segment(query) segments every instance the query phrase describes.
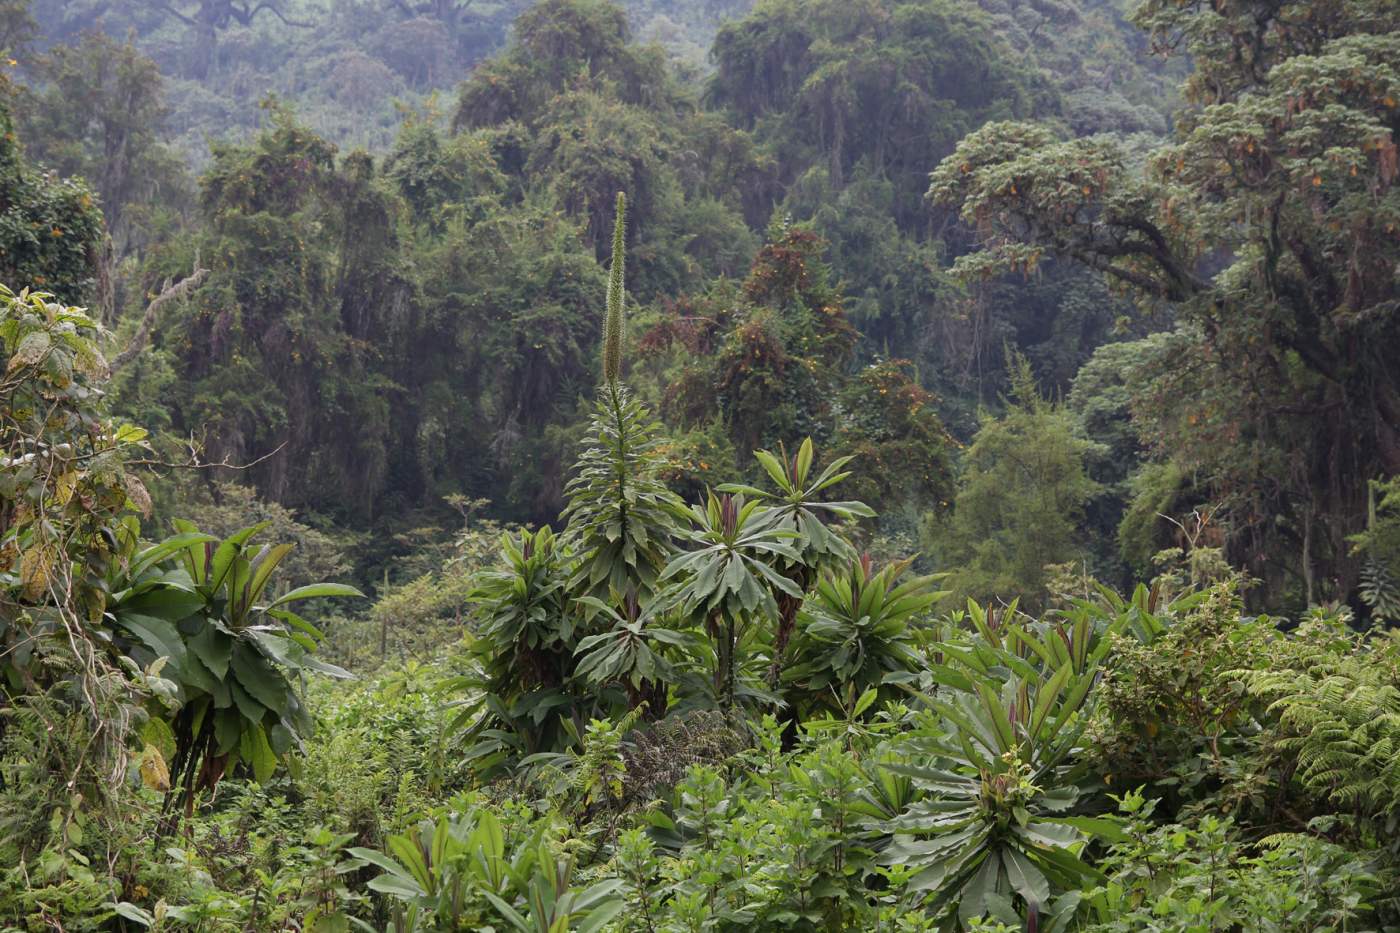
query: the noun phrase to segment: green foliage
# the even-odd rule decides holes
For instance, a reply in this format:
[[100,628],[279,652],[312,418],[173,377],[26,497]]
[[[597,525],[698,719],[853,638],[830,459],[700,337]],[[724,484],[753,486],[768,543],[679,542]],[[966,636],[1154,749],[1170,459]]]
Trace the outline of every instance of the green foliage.
[[874,690],[870,703],[880,696],[887,700],[894,699],[896,683],[921,669],[918,624],[925,622],[929,611],[948,592],[935,590],[936,577],[906,576],[910,561],[896,562],[876,571],[868,556],[852,562],[845,574],[833,573],[820,580],[804,608],[783,680],[800,691],[808,707],[840,709]]
[[664,713],[666,704],[665,688],[674,678],[674,672],[664,656],[665,646],[682,646],[687,643],[681,634],[658,623],[664,621],[656,612],[656,602],[644,609],[635,609],[635,602],[624,603],[624,608],[636,615],[630,619],[595,598],[585,596],[580,601],[600,615],[607,630],[582,638],[577,646],[578,664],[574,675],[596,686],[619,684],[629,693],[629,704],[634,711],[646,703],[656,716]]
[[581,889],[573,887],[573,859],[555,857],[539,828],[522,838],[514,833],[508,841],[500,820],[489,810],[472,809],[423,822],[411,832],[388,838],[388,855],[364,848],[350,849],[350,853],[384,871],[369,886],[401,902],[390,927],[396,931],[466,929],[490,919],[509,923],[511,929],[541,933],[567,929],[596,930],[619,912],[623,905],[616,894],[622,882],[612,880]]
[[836,432],[831,439],[835,450],[861,466],[852,478],[851,489],[864,500],[878,504],[883,515],[899,510],[943,512],[952,498],[954,485],[952,454],[956,446],[942,422],[937,411],[938,399],[919,385],[906,361],[894,360],[866,366],[841,390]]
[[[1034,268],[1046,257],[1065,257],[1102,272],[1146,302],[1166,302],[1175,309],[1180,350],[1160,356],[1136,405],[1151,440],[1229,510],[1230,552],[1241,555],[1279,547],[1297,558],[1271,567],[1251,559],[1251,570],[1279,589],[1284,573],[1297,572],[1307,600],[1347,598],[1359,570],[1344,541],[1364,528],[1368,480],[1396,471],[1389,439],[1397,410],[1389,363],[1378,350],[1393,341],[1395,281],[1390,274],[1396,197],[1394,8],[1381,2],[1311,4],[1282,14],[1270,0],[1237,3],[1219,11],[1155,0],[1136,12],[1156,48],[1190,55],[1193,68],[1184,92],[1196,107],[1179,124],[1176,139],[1138,157],[1103,135],[1068,140],[1046,125],[995,122],[969,135],[933,174],[929,196],[958,210],[987,246],[957,262],[971,276]],[[1323,479],[1339,456],[1355,466],[1336,481]],[[1228,50],[1268,46],[1261,55],[1235,55]],[[1200,261],[1209,254],[1230,256],[1214,266]],[[1272,515],[1267,531],[1253,516]],[[1330,264],[1322,256],[1353,257]]]
[[775,488],[773,492],[750,486],[728,484],[720,486],[721,492],[742,494],[770,503],[780,529],[793,533],[792,547],[798,553],[797,564],[815,573],[851,561],[855,555],[852,545],[839,534],[828,527],[828,523],[874,517],[874,511],[862,503],[853,501],[824,501],[821,493],[852,475],[845,468],[853,458],[844,457],[834,460],[814,476],[812,470],[815,454],[812,438],[805,438],[790,461],[783,450],[781,458],[768,451],[756,451],[755,456]]
[[1166,608],[1175,617],[1162,635],[1149,644],[1127,639],[1115,646],[1112,663],[1102,688],[1102,719],[1095,724],[1095,768],[1112,787],[1132,787],[1146,782],[1173,807],[1214,793],[1237,799],[1236,806],[1265,806],[1269,777],[1266,773],[1240,774],[1239,756],[1250,751],[1259,704],[1241,682],[1241,672],[1258,668],[1266,660],[1273,627],[1269,619],[1241,619],[1238,595],[1228,585],[1217,588],[1206,598]]
[[27,65],[35,87],[17,98],[16,117],[29,144],[30,157],[63,175],[87,178],[96,191],[117,258],[123,258],[164,232],[193,201],[193,185],[183,158],[162,140],[167,113],[162,79],[156,63],[138,51],[127,36],[125,43],[99,32],[88,32],[73,46],[57,44]]
[[131,504],[149,507],[149,497],[137,476],[128,475],[122,464],[127,451],[140,448],[146,435],[140,428],[109,424],[98,401],[108,370],[97,344],[98,326],[80,310],[52,303],[44,293],[2,291],[0,333],[7,362],[0,392],[4,422],[3,503],[4,531],[0,543],[5,579],[7,681],[16,688],[44,631],[62,630],[67,621],[89,623],[99,619],[107,604],[103,581],[117,545],[112,529]]
[[[41,793],[58,794],[48,813],[79,813],[83,800],[104,801],[126,767],[128,743],[140,701],[154,686],[153,671],[141,669],[112,645],[112,633],[103,618],[113,594],[108,578],[120,571],[123,545],[134,536],[132,511],[150,508],[150,498],[131,460],[146,453],[145,430],[110,420],[101,398],[108,370],[98,346],[98,326],[80,310],[54,303],[43,293],[14,294],[0,285],[0,343],[7,361],[0,385],[0,712],[0,740],[10,715],[32,717],[57,736],[71,736],[75,728],[87,734],[81,753],[44,740],[27,766]],[[27,846],[32,838],[21,833],[16,844]]]
[[1308,624],[1283,656],[1273,655],[1268,666],[1260,665],[1248,672],[1244,682],[1250,697],[1265,704],[1261,713],[1273,726],[1267,735],[1265,753],[1286,762],[1293,779],[1308,794],[1358,821],[1360,831],[1375,830],[1377,840],[1383,840],[1394,820],[1400,773],[1396,766],[1396,744],[1400,737],[1400,655],[1394,638],[1363,639],[1336,625],[1317,622]]
[[[940,2],[895,0],[856,4],[771,0],[758,4],[749,17],[721,28],[713,52],[717,68],[709,93],[719,104],[732,108],[741,126],[750,127],[779,154],[779,178],[788,184],[809,166],[823,165],[837,186],[863,161],[915,197],[930,160],[949,150],[960,136],[994,114],[1028,113],[1035,109],[1035,80],[1023,71],[976,10]],[[916,147],[895,141],[918,138]]]
[[1366,530],[1353,538],[1355,550],[1366,557],[1362,568],[1359,595],[1376,620],[1383,622],[1393,622],[1400,618],[1400,593],[1395,580],[1395,574],[1400,562],[1400,526],[1395,519],[1395,512],[1400,503],[1400,482],[1393,480],[1372,483]]
[[1099,933],[1135,930],[1171,931],[1241,929],[1296,930],[1339,930],[1367,927],[1374,919],[1373,906],[1384,885],[1368,858],[1307,834],[1281,834],[1265,838],[1256,849],[1243,844],[1231,819],[1208,816],[1193,824],[1155,825],[1149,818],[1156,804],[1131,791],[1121,798],[1121,807],[1131,821],[1125,839],[1115,844],[1105,861],[1112,879],[1088,895],[1090,922],[1082,928]]
[[481,770],[490,771],[515,751],[527,753],[560,748],[567,734],[564,721],[576,713],[568,686],[578,640],[577,620],[567,603],[568,572],[556,538],[547,526],[535,532],[521,531],[518,544],[509,537],[502,538],[500,566],[482,573],[471,599],[477,605],[478,627],[471,649],[481,673],[465,677],[459,685],[480,692],[457,716],[458,725],[471,724],[466,737],[474,742],[470,756]]
[[241,761],[261,783],[267,781],[292,748],[314,726],[297,689],[297,680],[310,671],[348,678],[349,673],[312,657],[322,632],[286,606],[299,600],[362,595],[351,586],[329,583],[311,583],[276,595],[270,587],[278,566],[293,545],[267,545],[254,552],[248,542],[266,525],[249,526],[220,541],[180,520],[177,535],[138,550],[132,536],[121,571],[113,575],[108,613],[125,654],[162,677],[168,686],[158,691],[167,708],[173,742],[170,776],[163,781],[172,801],[185,806],[187,815],[199,790],[212,792],[223,775]]
[[[14,111],[37,161],[91,177],[113,236],[102,249],[96,203],[74,200],[93,226],[16,273],[64,276],[65,295],[93,285],[101,322],[134,340],[108,385],[94,320],[31,294],[5,295],[0,422],[0,927],[30,929],[695,931],[762,930],[1388,929],[1396,925],[1399,680],[1395,638],[1352,632],[1350,602],[1374,626],[1393,614],[1394,341],[1395,15],[1383,2],[1141,4],[1138,43],[1117,0],[786,0],[631,3],[646,27],[606,0],[276,3],[77,1],[35,8],[46,53],[23,61]],[[15,238],[32,240],[55,181],[28,168],[10,137]],[[354,592],[315,581],[349,573],[376,584],[376,602],[313,627],[287,604]],[[172,153],[191,135],[258,122],[262,129],[211,142],[194,214]],[[729,15],[708,78],[635,37],[659,37],[695,62],[694,36]],[[24,4],[0,5],[0,40],[32,42]],[[137,516],[196,518],[148,544]],[[935,617],[939,582],[983,600]],[[466,72],[449,121],[429,93]],[[1188,69],[1185,111],[1153,81]],[[1162,69],[1140,58],[1143,45],[1188,51]],[[373,678],[326,681],[328,654]],[[1128,567],[1157,578],[1120,597]],[[911,558],[920,515],[932,555]],[[151,299],[198,268],[176,300]],[[75,37],[98,24],[130,38]],[[160,476],[189,459],[192,482]]]
[[798,533],[780,528],[781,514],[757,501],[726,493],[719,496],[710,493],[704,506],[691,507],[690,549],[673,558],[662,575],[663,582],[675,578],[678,584],[671,598],[683,616],[702,621],[715,649],[714,691],[723,707],[735,701],[739,662],[735,655],[741,638],[756,620],[779,618],[778,594],[801,600],[803,591],[773,566],[778,559],[796,563],[801,557],[792,542]]
[[641,404],[621,385],[612,381],[603,385],[596,415],[585,437],[574,476],[565,488],[569,501],[562,516],[568,521],[568,542],[581,559],[570,580],[571,591],[604,599],[634,599],[644,604],[655,598],[659,577],[674,549],[673,540],[679,531],[678,515],[684,507],[660,480],[660,426],[649,420]]
[[1018,898],[1023,912],[1035,913],[1049,906],[1052,893],[1074,892],[1100,875],[1083,857],[1086,838],[1118,839],[1122,831],[1112,819],[1068,814],[1081,796],[1074,772],[1087,719],[1096,704],[1100,671],[1117,635],[1151,633],[1137,612],[1122,603],[1098,608],[1086,603],[1063,621],[1019,619],[1014,605],[1000,613],[969,602],[967,615],[974,631],[939,644],[945,660],[929,669],[940,690],[927,704],[941,719],[932,740],[922,748],[930,763],[894,765],[925,794],[889,825],[899,836],[883,858],[916,871],[909,883],[913,889],[931,891],[934,913],[955,913],[964,923],[998,909],[1003,899]]
[[41,172],[26,159],[14,130],[10,105],[6,102],[0,103],[0,195],[5,209],[0,214],[0,282],[10,283],[15,287],[50,292],[61,302],[76,302],[92,296],[96,286],[98,253],[103,233],[102,216],[90,187],[79,179],[57,177]]
[[[842,472],[852,458],[837,458],[814,476],[812,470],[815,454],[811,438],[805,438],[790,462],[780,446],[781,458],[765,450],[754,453],[776,491],[770,492],[755,487],[733,484],[721,485],[721,491],[751,496],[758,500],[771,502],[777,528],[790,536],[795,560],[774,560],[774,565],[804,595],[823,571],[855,560],[855,550],[842,534],[828,527],[828,523],[874,517],[874,511],[860,501],[824,501],[825,491],[850,476],[851,471]],[[784,592],[779,598],[770,681],[777,682],[784,662],[784,654],[803,602],[802,596]]]
[[964,457],[964,465],[945,538],[945,565],[956,569],[950,581],[958,592],[984,598],[993,593],[1019,597],[1029,606],[1042,605],[1046,564],[1063,563],[1087,552],[1078,533],[1086,505],[1099,488],[1087,475],[1086,459],[1096,446],[1077,436],[1068,410],[1042,400],[1030,380],[1028,367],[1022,361],[1015,398],[1002,418],[987,418]]

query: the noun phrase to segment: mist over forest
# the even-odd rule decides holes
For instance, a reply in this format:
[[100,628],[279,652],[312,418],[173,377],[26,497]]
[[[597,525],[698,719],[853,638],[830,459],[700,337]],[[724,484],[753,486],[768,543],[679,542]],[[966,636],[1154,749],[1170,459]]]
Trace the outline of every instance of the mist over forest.
[[1400,148],[1400,6],[1378,0],[0,0],[0,718],[0,931],[901,931],[1385,931],[1400,922]]

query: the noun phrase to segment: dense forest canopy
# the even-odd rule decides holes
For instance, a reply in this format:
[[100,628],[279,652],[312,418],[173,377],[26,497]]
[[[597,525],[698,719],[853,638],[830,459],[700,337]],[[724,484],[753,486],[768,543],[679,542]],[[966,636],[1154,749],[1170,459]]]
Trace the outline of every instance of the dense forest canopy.
[[0,930],[950,930],[1387,930],[1400,926],[1400,769],[1400,388],[1391,361],[1400,345],[1400,8],[1388,0],[0,0],[0,797]]

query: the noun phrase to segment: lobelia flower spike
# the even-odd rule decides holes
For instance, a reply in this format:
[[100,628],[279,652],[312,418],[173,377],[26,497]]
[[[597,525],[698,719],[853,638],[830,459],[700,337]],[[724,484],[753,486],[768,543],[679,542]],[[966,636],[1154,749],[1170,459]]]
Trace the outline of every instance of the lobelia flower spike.
[[617,196],[612,258],[607,294],[606,312],[603,330],[603,377],[605,386],[619,382],[621,374],[625,294],[624,290],[625,270],[625,195],[620,191]]

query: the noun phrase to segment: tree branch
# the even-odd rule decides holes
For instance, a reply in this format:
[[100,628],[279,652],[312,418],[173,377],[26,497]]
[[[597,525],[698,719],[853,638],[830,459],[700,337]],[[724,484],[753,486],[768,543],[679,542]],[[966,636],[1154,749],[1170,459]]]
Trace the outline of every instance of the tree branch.
[[193,27],[198,25],[195,19],[181,12],[169,2],[156,2],[154,5],[175,17],[188,26]]
[[230,5],[229,9],[231,14],[244,26],[249,26],[254,18],[262,11],[267,10],[277,17],[285,25],[297,28],[314,28],[314,23],[288,19],[274,0],[263,0],[256,6],[250,8],[246,3],[241,9]]
[[111,362],[109,368],[114,373],[131,361],[144,349],[159,311],[165,304],[185,297],[199,286],[208,275],[210,270],[200,267],[196,257],[195,268],[191,275],[174,284],[167,279],[159,295],[150,302],[136,331],[128,345]]

